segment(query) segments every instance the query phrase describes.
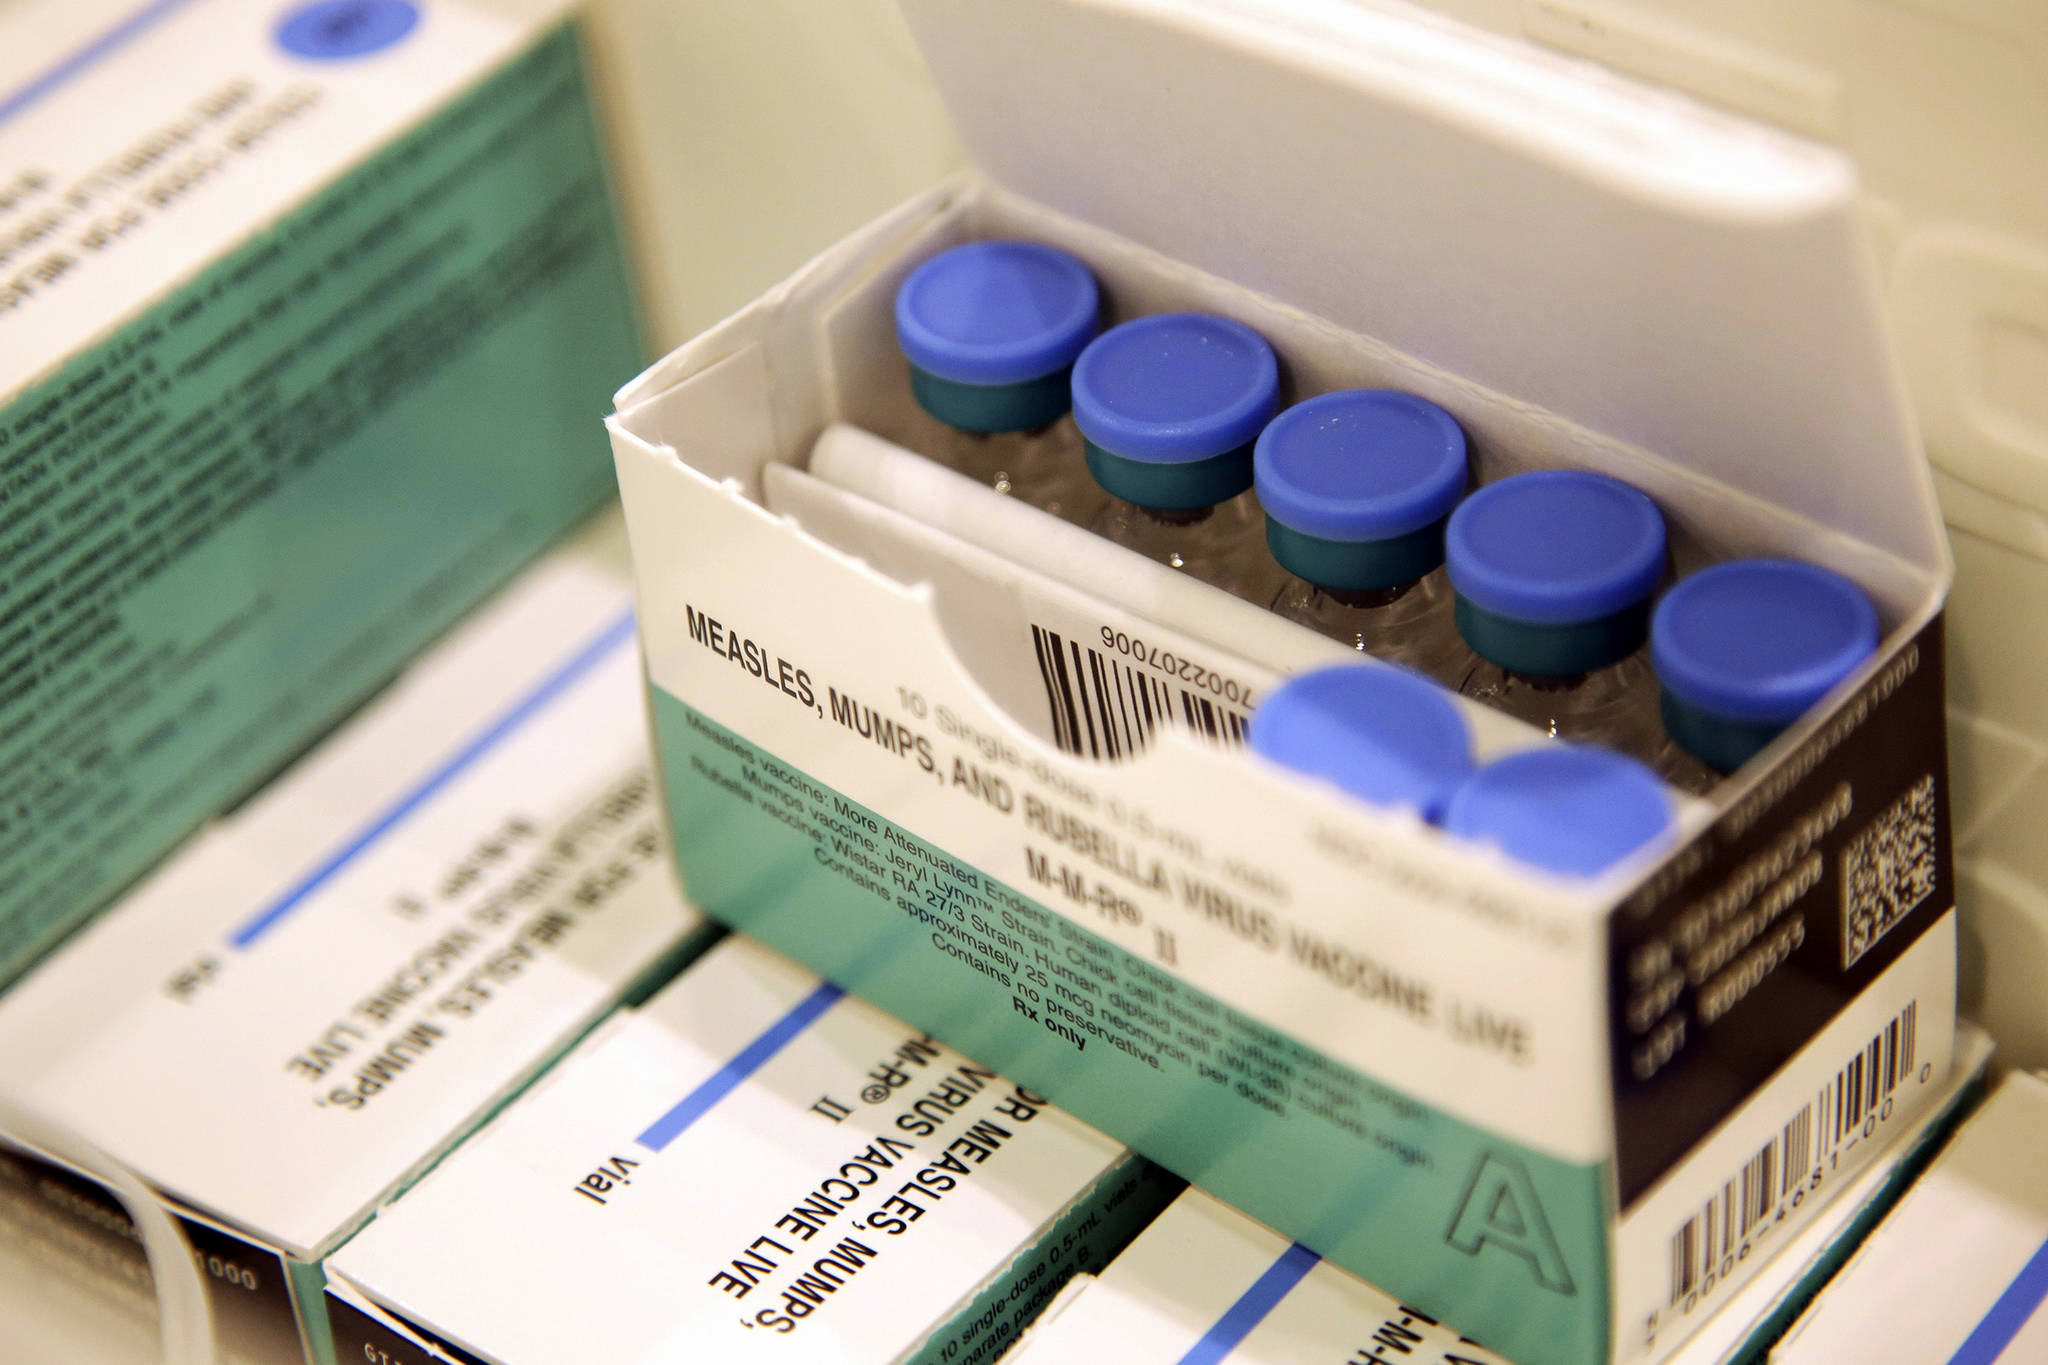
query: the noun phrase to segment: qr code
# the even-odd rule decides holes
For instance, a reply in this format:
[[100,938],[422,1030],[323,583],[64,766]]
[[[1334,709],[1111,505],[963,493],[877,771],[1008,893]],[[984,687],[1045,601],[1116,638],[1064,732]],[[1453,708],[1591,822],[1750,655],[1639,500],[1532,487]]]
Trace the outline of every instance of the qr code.
[[1852,966],[1892,928],[1933,893],[1935,885],[1935,807],[1933,777],[1924,777],[1852,839],[1843,852],[1840,882],[1843,956],[1843,969]]

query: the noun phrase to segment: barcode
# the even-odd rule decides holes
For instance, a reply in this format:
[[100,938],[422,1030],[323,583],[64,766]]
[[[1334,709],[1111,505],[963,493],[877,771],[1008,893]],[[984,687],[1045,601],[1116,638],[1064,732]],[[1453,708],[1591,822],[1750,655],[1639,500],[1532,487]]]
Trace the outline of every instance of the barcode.
[[1899,1081],[1912,1078],[1916,1051],[1917,1003],[1909,1003],[1808,1102],[1681,1226],[1670,1242],[1670,1307],[1690,1309],[1749,1253],[1753,1237],[1783,1218],[1787,1205],[1797,1206],[1828,1156],[1874,1132]]
[[1084,757],[1115,760],[1142,750],[1162,723],[1221,744],[1243,745],[1248,716],[1237,708],[1164,680],[1036,624],[1032,625],[1034,643],[1051,713],[1054,742],[1067,752]]
[[1841,885],[1841,923],[1844,969],[1854,965],[1880,939],[1933,892],[1936,878],[1935,804],[1933,778],[1927,774],[1848,843],[1842,854]]

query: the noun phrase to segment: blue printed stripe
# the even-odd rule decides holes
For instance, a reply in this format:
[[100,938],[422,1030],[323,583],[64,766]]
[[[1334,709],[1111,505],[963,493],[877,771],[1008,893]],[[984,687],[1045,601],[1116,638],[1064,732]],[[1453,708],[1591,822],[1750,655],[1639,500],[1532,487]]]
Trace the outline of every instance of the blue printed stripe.
[[1180,1359],[1177,1365],[1217,1365],[1248,1335],[1322,1258],[1298,1242],[1290,1245],[1272,1265],[1255,1281]]
[[194,0],[156,0],[115,25],[16,90],[0,99],[0,124],[4,124],[96,64],[110,56],[177,11],[191,4]]
[[843,996],[842,988],[825,982],[746,1046],[743,1050],[654,1122],[636,1138],[638,1144],[656,1153],[662,1150],[761,1067]]
[[1996,1360],[2048,1296],[2048,1242],[2044,1242],[2001,1294],[1951,1358],[1948,1365],[1989,1365]]
[[229,941],[237,949],[249,948],[364,852],[394,830],[464,772],[575,685],[616,650],[634,639],[634,617],[630,608],[520,700],[462,746],[436,770],[373,819],[320,864],[235,930]]

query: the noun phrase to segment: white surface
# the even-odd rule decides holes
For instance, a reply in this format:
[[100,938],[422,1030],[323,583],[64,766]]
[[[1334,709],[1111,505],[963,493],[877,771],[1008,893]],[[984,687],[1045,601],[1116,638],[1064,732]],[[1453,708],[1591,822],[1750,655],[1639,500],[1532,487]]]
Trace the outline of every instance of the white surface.
[[161,1365],[160,1341],[153,1312],[147,1303],[122,1303],[96,1292],[49,1263],[34,1248],[0,1237],[0,1340],[7,1365]]
[[[298,1255],[321,1255],[385,1196],[597,1017],[675,941],[702,922],[678,898],[658,830],[618,523],[611,515],[516,580],[361,713],[230,818],[203,832],[0,1000],[0,1085],[49,1111],[183,1202]],[[336,858],[345,860],[257,939],[243,930]],[[582,902],[576,889],[623,866],[615,892]],[[536,936],[538,920],[560,915],[561,932]],[[601,810],[630,791],[616,819]],[[519,892],[531,872],[540,891]]]
[[657,354],[715,323],[844,233],[960,165],[960,149],[894,0],[752,0],[739,4],[679,4],[671,0],[591,0],[587,5],[601,101],[609,116]]

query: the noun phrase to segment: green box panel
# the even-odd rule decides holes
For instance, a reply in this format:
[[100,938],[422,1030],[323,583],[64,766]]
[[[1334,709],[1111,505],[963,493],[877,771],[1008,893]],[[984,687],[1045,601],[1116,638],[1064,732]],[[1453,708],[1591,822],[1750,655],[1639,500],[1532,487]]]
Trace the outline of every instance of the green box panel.
[[573,29],[564,27],[0,412],[0,856],[0,982],[4,982],[200,822],[302,750],[492,587],[597,505],[615,486],[599,419],[643,352]]
[[1605,1358],[1609,1338],[1608,1167],[1564,1162],[1473,1126],[1384,1086],[1265,1026],[1030,898],[951,858],[891,821],[808,778],[789,782],[763,751],[657,687],[654,710],[677,855],[694,903],[1056,1102],[1178,1174],[1523,1365],[1576,1365]]

